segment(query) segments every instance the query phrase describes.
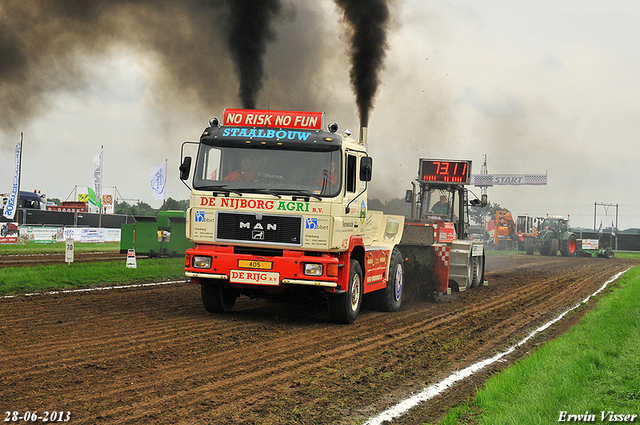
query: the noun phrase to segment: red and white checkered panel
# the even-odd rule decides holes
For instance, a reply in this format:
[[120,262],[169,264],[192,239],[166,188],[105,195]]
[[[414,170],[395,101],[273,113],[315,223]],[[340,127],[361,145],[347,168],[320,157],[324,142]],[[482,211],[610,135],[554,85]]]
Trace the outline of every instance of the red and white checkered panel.
[[435,246],[435,253],[443,264],[443,265],[447,267],[449,266],[450,252],[450,247],[446,246]]

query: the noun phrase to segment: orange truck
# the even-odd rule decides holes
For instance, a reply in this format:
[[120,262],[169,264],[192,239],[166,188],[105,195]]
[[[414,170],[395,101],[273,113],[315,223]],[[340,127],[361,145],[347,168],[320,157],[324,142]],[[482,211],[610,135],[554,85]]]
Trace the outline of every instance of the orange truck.
[[518,234],[516,222],[514,221],[511,212],[499,210],[495,214],[495,220],[493,220],[493,244],[496,249],[506,249],[514,245],[517,251],[520,235]]

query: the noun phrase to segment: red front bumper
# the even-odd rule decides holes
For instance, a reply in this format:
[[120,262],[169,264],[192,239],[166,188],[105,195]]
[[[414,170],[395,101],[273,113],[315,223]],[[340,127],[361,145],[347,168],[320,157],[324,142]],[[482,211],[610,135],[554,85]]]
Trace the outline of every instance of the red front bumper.
[[[193,249],[186,250],[185,267],[185,273],[193,283],[200,283],[200,279],[213,279],[226,280],[235,286],[242,286],[275,290],[284,290],[286,285],[303,285],[324,287],[331,292],[336,289],[340,289],[339,281],[343,270],[339,265],[339,258],[329,253],[324,253],[319,256],[309,256],[300,251],[282,250],[282,256],[266,256],[234,253],[234,246],[197,245]],[[305,264],[322,264],[322,275],[313,276],[305,275],[304,270]],[[193,260],[194,256],[211,257],[211,268],[195,268]],[[327,276],[329,269],[334,274],[338,270],[337,276]]]

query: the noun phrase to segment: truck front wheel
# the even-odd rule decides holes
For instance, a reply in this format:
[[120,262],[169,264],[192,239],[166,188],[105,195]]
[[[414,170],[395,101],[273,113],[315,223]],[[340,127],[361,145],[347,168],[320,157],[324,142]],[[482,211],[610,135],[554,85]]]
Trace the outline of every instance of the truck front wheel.
[[204,308],[209,312],[214,313],[226,313],[231,311],[235,303],[237,296],[236,291],[230,286],[226,284],[215,283],[203,280],[201,284],[201,295]]
[[360,264],[357,260],[351,260],[350,266],[349,281],[348,287],[346,292],[339,294],[329,294],[328,301],[328,309],[330,320],[337,323],[351,324],[355,321],[359,313],[362,302],[363,290],[364,290],[362,274],[362,270]]

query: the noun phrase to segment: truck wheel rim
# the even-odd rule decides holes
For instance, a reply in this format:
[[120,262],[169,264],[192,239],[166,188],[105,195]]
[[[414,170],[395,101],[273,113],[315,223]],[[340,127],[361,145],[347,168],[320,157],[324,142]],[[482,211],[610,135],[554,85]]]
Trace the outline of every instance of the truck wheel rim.
[[394,282],[395,295],[395,299],[397,302],[400,298],[402,293],[403,277],[403,273],[402,266],[399,264],[396,269],[396,272]]
[[360,293],[360,276],[356,274],[353,278],[353,280],[351,286],[351,307],[352,311],[356,311],[358,307],[361,294]]

